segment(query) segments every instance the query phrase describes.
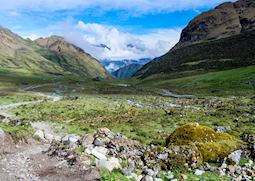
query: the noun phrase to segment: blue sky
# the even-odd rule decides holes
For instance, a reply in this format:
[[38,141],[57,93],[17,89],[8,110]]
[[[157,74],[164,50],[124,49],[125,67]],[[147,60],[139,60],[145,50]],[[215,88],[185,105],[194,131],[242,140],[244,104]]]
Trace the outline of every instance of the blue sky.
[[[111,59],[115,60],[124,59],[153,58],[161,55],[167,52],[179,39],[181,29],[185,27],[189,21],[200,13],[216,6],[225,1],[223,0],[180,0],[176,1],[166,0],[80,0],[10,0],[6,1],[0,0],[0,21],[1,26],[8,28],[26,38],[37,39],[35,38],[49,36],[54,34],[63,36],[69,41],[81,47],[86,51],[99,59]],[[99,47],[100,43],[106,45],[111,48]],[[131,44],[134,46],[126,46]]]

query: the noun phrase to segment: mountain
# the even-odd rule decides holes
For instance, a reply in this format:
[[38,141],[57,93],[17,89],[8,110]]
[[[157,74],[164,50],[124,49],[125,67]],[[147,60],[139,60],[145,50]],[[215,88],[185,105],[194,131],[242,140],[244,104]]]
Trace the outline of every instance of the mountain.
[[160,59],[147,64],[136,73],[135,76],[146,77],[153,74],[166,73],[174,74],[172,76],[182,76],[212,71],[231,69],[255,64],[255,0],[240,0],[234,3],[228,2],[229,3],[224,3],[214,9],[199,15],[190,22],[187,27],[183,29],[180,40],[170,51],[161,57],[157,58]]
[[44,74],[58,76],[63,76],[72,75],[77,76],[83,78],[90,78],[97,77],[105,78],[110,77],[106,71],[100,63],[95,59],[81,49],[72,44],[65,41],[64,38],[56,36],[52,36],[48,38],[41,38],[35,41],[26,40],[14,33],[9,30],[4,28],[0,28],[0,71],[4,71],[16,73],[23,73],[31,75],[40,75]]
[[113,72],[112,73],[113,76],[119,79],[123,79],[132,77],[142,66],[143,65],[137,64],[132,64],[128,65],[117,70]]
[[102,65],[103,64],[107,71],[111,73],[117,71],[119,69],[124,67],[128,65],[135,64],[143,65],[151,61],[151,59],[149,58],[144,58],[136,60],[132,59],[115,60],[111,60],[107,59],[101,61]]
[[33,50],[37,48],[38,48],[33,42],[25,40],[19,36],[13,33],[9,30],[8,29],[0,28],[0,69],[3,70],[7,70],[15,72],[29,72],[34,73],[32,72],[43,73],[59,73],[63,72],[63,69],[49,60],[43,57],[35,51]]

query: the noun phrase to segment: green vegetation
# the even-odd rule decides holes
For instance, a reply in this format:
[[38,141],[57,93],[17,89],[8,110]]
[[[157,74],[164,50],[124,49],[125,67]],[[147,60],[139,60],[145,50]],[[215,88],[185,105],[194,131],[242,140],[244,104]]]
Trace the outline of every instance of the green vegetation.
[[112,170],[114,171],[110,172],[104,169],[102,169],[101,172],[101,179],[99,180],[104,181],[136,181],[133,179],[129,179],[117,170]]
[[144,66],[136,75],[144,78],[155,74],[166,73],[173,73],[172,78],[180,77],[184,77],[187,71],[191,71],[189,75],[194,75],[206,72],[214,71],[218,71],[231,69],[238,68],[255,64],[254,60],[255,58],[254,54],[255,48],[255,31],[251,30],[237,35],[205,42],[197,42],[192,44],[188,46],[181,47],[177,49],[173,49],[166,54],[159,58],[159,60],[150,63]]
[[10,134],[15,142],[19,142],[17,141],[22,140],[29,138],[33,135],[34,131],[31,127],[26,125],[16,126],[11,126],[4,123],[0,123],[0,128],[2,128],[5,132]]
[[198,148],[198,150],[202,155],[203,162],[209,162],[207,161],[216,162],[219,158],[223,158],[222,159],[226,157],[232,152],[238,149],[242,146],[242,142],[238,140],[230,135],[226,133],[218,133],[216,132],[212,129],[208,127],[199,125],[195,123],[192,124],[187,124],[175,130],[167,139],[166,144],[170,146],[173,144],[174,145],[178,145],[182,146],[185,145],[193,146]]
[[255,95],[255,87],[248,84],[253,82],[255,82],[255,66],[246,67],[230,70],[222,71],[206,73],[199,75],[190,76],[179,78],[173,79],[171,74],[162,75],[162,74],[152,76],[138,82],[138,85],[158,87],[168,89],[172,91],[181,93],[186,94],[201,95],[213,95],[217,96],[230,95],[245,95],[243,96],[251,95]]

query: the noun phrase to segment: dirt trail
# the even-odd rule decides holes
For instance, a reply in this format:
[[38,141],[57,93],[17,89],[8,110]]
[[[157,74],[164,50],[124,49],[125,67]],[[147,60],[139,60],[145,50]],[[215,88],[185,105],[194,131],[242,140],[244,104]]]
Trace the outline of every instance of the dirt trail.
[[[0,180],[11,181],[39,181],[43,180],[56,181],[88,181],[99,180],[99,174],[96,170],[82,171],[77,168],[71,168],[65,163],[63,164],[59,161],[44,154],[43,151],[47,150],[50,145],[45,143],[38,143],[34,141],[30,141],[28,144],[18,145],[15,149],[10,151],[10,153],[4,155],[0,155]],[[7,118],[17,118],[16,116],[10,113],[10,110],[16,108],[20,106],[37,104],[41,103],[44,99],[36,101],[12,103],[7,105],[0,105],[0,116]],[[40,97],[44,97],[53,102],[60,101],[63,97],[59,95],[50,95],[43,93],[38,92],[34,92],[31,90],[39,88],[50,85],[49,84],[45,84],[41,85],[32,86],[22,89],[21,91]],[[44,130],[49,132],[53,132],[50,125],[48,125],[38,122],[31,125],[35,128],[40,128]]]
[[57,159],[49,157],[42,152],[48,149],[49,145],[45,144],[41,144],[33,142],[22,146],[20,146],[12,153],[4,155],[2,158],[0,156],[0,180],[11,181],[40,181],[44,180],[51,181],[95,181],[99,179],[99,173],[95,170],[82,171],[76,168],[71,168],[64,162],[58,161]]

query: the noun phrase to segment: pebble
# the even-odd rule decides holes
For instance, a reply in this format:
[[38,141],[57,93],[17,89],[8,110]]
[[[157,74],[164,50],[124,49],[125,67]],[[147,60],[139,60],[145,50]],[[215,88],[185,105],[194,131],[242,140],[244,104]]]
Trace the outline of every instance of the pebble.
[[201,176],[204,172],[203,170],[196,169],[195,172],[196,177],[197,176]]

